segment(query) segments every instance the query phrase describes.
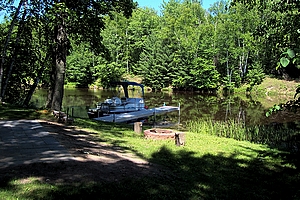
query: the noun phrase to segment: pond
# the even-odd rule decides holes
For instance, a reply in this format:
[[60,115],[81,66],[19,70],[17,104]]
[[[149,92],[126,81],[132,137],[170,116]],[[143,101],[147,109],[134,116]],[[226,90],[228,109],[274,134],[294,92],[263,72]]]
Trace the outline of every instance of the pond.
[[[214,120],[221,121],[233,120],[242,122],[248,125],[267,124],[274,122],[281,122],[298,119],[298,116],[296,116],[291,113],[281,113],[267,118],[265,115],[269,107],[263,104],[266,104],[254,99],[250,96],[246,97],[232,96],[223,96],[203,94],[188,92],[178,92],[174,93],[168,92],[145,92],[145,103],[150,108],[162,106],[163,104],[171,106],[180,106],[180,113],[175,112],[167,114],[167,116],[162,116],[163,118],[167,117],[171,121],[176,122],[180,121],[183,126],[186,122],[209,118]],[[88,108],[95,107],[96,103],[104,100],[109,97],[117,95],[117,92],[113,90],[102,90],[66,88],[65,91],[63,103],[63,110],[65,110],[69,107],[74,107],[74,116],[77,117],[88,118],[87,111]],[[45,105],[47,94],[47,90],[37,90],[32,99],[32,103],[38,107],[42,107]],[[140,91],[131,91],[130,96],[141,96]],[[283,102],[287,101],[276,99],[276,97],[274,103],[269,103],[269,105],[273,105],[279,101]],[[265,97],[269,100],[271,97]]]

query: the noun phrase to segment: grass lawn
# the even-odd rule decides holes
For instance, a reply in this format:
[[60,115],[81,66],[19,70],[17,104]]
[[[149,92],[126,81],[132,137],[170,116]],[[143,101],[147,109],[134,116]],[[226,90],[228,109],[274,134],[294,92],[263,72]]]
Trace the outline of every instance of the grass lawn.
[[[138,135],[133,132],[131,125],[121,125],[109,123],[103,123],[85,119],[75,119],[75,126],[83,132],[93,132],[100,141],[120,147],[149,161],[163,166],[165,170],[162,176],[152,176],[133,179],[129,178],[116,182],[97,182],[82,184],[52,184],[41,181],[39,177],[28,177],[26,182],[21,179],[12,179],[5,182],[0,182],[0,199],[126,199],[242,199],[300,199],[300,172],[296,162],[289,157],[290,153],[274,149],[266,145],[255,144],[245,141],[237,141],[233,139],[213,136],[207,133],[201,133],[185,132],[186,142],[185,146],[178,147],[173,140],[167,140],[161,141],[144,139],[142,135]],[[0,119],[12,119],[19,118],[11,113],[12,108],[0,105]],[[44,113],[30,110],[25,115],[37,118],[49,118]]]

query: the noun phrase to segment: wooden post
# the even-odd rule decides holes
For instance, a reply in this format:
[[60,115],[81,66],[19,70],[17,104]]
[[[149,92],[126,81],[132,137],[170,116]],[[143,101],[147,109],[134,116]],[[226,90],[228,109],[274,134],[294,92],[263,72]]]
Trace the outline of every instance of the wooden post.
[[180,113],[181,115],[180,110],[180,104],[179,102],[178,109],[178,128],[180,125]]
[[[66,123],[71,124],[69,125],[73,124],[74,120],[74,107],[69,108],[68,106],[67,113],[67,118]],[[71,112],[71,118],[69,113],[69,112]],[[68,110],[71,109],[71,111]]]
[[185,133],[183,132],[176,132],[175,135],[175,143],[178,147],[179,146],[185,145]]
[[154,125],[154,129],[156,126],[156,109],[154,107],[154,124],[153,122]]
[[74,118],[74,107],[71,107],[71,117]]
[[142,122],[135,122],[134,125],[134,132],[138,134],[141,134],[142,132]]

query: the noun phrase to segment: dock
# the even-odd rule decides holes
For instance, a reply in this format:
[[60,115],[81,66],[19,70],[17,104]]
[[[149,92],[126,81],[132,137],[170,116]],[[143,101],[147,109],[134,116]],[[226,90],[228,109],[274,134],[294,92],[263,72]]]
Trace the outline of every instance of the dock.
[[180,107],[168,106],[161,106],[163,107],[159,107],[150,109],[146,109],[138,111],[126,113],[117,114],[113,114],[106,116],[95,118],[92,119],[97,120],[107,122],[114,122],[119,123],[136,120],[152,116],[159,115],[167,113],[176,111],[180,111]]

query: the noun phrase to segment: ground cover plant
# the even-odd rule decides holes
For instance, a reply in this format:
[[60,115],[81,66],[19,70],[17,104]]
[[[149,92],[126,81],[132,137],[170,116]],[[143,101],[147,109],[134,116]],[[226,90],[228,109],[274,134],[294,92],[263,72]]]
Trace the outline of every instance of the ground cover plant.
[[[76,118],[70,134],[75,134],[79,129],[81,135],[93,134],[93,143],[104,143],[123,150],[124,153],[132,153],[150,162],[149,166],[160,166],[160,170],[156,173],[149,174],[145,176],[136,177],[123,175],[124,177],[115,181],[103,181],[87,180],[83,182],[71,182],[65,183],[53,182],[34,172],[38,168],[43,168],[49,171],[57,171],[57,175],[63,177],[64,169],[71,167],[71,163],[62,163],[63,167],[44,165],[31,166],[32,174],[24,176],[24,172],[29,166],[21,166],[21,168],[14,168],[1,170],[0,199],[88,199],[118,199],[123,198],[146,199],[276,199],[300,199],[299,185],[300,173],[294,161],[289,159],[289,152],[276,149],[266,144],[257,144],[246,141],[240,141],[230,138],[218,137],[209,133],[214,131],[213,127],[206,129],[206,133],[202,133],[190,131],[186,132],[186,146],[176,146],[174,140],[154,140],[144,139],[143,135],[134,133],[132,125],[105,123],[84,119]],[[70,129],[69,125],[63,125],[59,133],[63,135],[63,130]],[[16,176],[7,177],[2,173],[12,173]],[[0,118],[4,118],[5,112],[1,112]],[[114,174],[103,174],[103,176],[111,176]],[[107,166],[113,167],[112,163]],[[142,127],[145,129],[150,127]]]

